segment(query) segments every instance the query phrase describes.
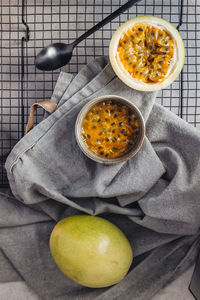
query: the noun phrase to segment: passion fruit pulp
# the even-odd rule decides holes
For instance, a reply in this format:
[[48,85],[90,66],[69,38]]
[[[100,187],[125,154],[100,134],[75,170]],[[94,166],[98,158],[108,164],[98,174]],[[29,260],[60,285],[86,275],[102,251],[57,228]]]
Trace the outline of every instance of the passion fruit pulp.
[[170,34],[164,30],[145,23],[137,23],[131,28],[120,38],[118,48],[118,54],[121,61],[125,68],[129,73],[132,77],[137,78],[141,80],[146,83],[159,82],[163,81],[167,74],[172,60],[174,55],[175,42],[172,38]]
[[163,89],[174,81],[183,67],[185,54],[183,41],[177,29],[171,24],[165,20],[157,17],[149,16],[144,16],[131,19],[120,26],[114,34],[111,40],[109,50],[109,55],[111,64],[114,70],[120,79],[129,86],[138,90],[151,91]]

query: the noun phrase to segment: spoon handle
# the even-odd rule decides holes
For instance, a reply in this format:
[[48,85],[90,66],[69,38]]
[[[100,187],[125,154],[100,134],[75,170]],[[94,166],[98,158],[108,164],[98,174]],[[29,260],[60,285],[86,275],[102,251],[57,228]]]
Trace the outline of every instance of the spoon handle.
[[85,39],[96,31],[98,30],[105,25],[110,22],[117,17],[126,10],[131,7],[138,2],[142,0],[130,0],[122,6],[111,14],[104,19],[93,27],[83,34],[72,43],[73,47],[74,47],[78,44],[83,40]]

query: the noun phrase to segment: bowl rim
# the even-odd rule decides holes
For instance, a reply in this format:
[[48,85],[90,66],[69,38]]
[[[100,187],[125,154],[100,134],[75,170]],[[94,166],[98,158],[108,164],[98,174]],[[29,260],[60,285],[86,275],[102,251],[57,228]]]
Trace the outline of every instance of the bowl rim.
[[[96,162],[104,164],[115,164],[126,161],[135,155],[139,151],[143,144],[146,132],[144,119],[140,111],[135,104],[134,104],[129,100],[123,97],[116,95],[105,95],[93,99],[88,102],[83,106],[78,115],[76,119],[75,128],[75,134],[76,140],[79,146],[79,147],[84,154],[91,159]],[[124,103],[132,109],[136,113],[140,123],[140,134],[136,146],[128,152],[121,156],[112,159],[100,157],[91,152],[82,138],[81,132],[82,122],[85,116],[90,109],[96,104],[108,100],[112,100],[117,101],[121,103]]]
[[[185,50],[183,40],[179,32],[175,26],[169,22],[162,18],[150,15],[145,15],[141,16],[134,17],[128,20],[118,27],[112,36],[109,46],[109,56],[110,62],[114,71],[119,78],[128,86],[137,90],[144,91],[155,91],[163,89],[170,85],[179,75],[183,67],[185,59]],[[163,26],[174,38],[176,42],[177,46],[177,59],[175,67],[174,65],[174,70],[163,82],[159,83],[152,84],[140,82],[139,80],[135,80],[124,70],[120,67],[118,61],[117,63],[116,54],[117,48],[121,35],[137,22],[146,22],[155,25]]]

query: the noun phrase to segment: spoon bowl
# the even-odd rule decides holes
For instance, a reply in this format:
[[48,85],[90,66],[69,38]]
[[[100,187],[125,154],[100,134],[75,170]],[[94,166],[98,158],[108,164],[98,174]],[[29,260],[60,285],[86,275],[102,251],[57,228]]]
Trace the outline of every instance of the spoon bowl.
[[46,47],[38,54],[36,58],[35,63],[38,69],[42,70],[46,70],[48,71],[57,69],[67,64],[70,60],[72,56],[73,46],[73,44],[56,43]]

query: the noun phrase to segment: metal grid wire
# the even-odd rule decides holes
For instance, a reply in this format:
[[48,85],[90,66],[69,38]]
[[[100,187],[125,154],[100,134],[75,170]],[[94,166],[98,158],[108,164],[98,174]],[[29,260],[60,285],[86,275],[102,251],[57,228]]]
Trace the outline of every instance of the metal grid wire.
[[[34,65],[34,59],[37,53],[45,46],[54,42],[71,42],[102,19],[126,2],[125,0],[0,0],[1,23],[0,32],[0,65],[1,71],[0,76],[0,186],[7,186],[7,179],[3,165],[7,156],[16,142],[23,136],[29,108],[31,104],[37,101],[50,98],[60,71],[44,72],[37,70]],[[200,87],[199,79],[200,53],[200,23],[198,19],[200,15],[200,4],[198,0],[143,0],[77,46],[74,50],[71,63],[61,69],[66,72],[77,73],[81,67],[96,57],[108,54],[109,41],[114,31],[120,24],[128,19],[137,15],[153,15],[162,17],[178,27],[184,41],[186,52],[186,59],[182,74],[169,88],[159,92],[157,102],[163,105],[193,125],[200,128],[200,103],[198,99],[198,94]],[[36,117],[36,123],[42,119],[43,112],[39,110]]]

